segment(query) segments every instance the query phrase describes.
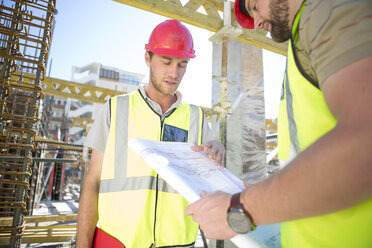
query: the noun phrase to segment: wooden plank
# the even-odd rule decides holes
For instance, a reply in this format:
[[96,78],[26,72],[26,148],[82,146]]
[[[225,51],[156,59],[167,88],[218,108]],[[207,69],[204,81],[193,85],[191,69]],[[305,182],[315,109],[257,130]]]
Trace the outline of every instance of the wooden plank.
[[[138,8],[170,18],[177,19],[183,22],[208,30],[215,33],[223,27],[223,20],[215,15],[215,11],[210,11],[210,15],[206,15],[196,11],[203,3],[206,7],[209,4],[214,5],[217,10],[223,12],[223,0],[205,0],[201,1],[197,0],[191,0],[186,3],[184,7],[180,6],[161,0],[114,0],[114,1]],[[279,54],[286,55],[286,51],[287,47],[286,43],[277,43],[266,37],[266,31],[262,31],[248,30],[244,29],[243,33],[236,39],[238,40]],[[235,20],[233,11],[231,8],[232,26],[239,27]]]
[[[46,77],[43,81],[43,91],[45,94],[57,96],[89,102],[94,103],[104,103],[109,99],[107,98],[126,93],[121,91],[113,90],[85,84],[78,83],[59,79]],[[27,73],[23,73],[24,80],[28,83],[28,81],[35,78],[34,74]],[[11,80],[19,80],[21,72],[16,71],[11,77]]]
[[36,232],[45,232],[49,233],[53,232],[57,232],[72,231],[70,230],[75,231],[76,229],[76,225],[65,225],[63,226],[26,226],[25,229],[25,234],[32,234]]
[[[49,222],[54,221],[58,221],[56,222],[63,221],[73,221],[77,220],[77,214],[63,214],[59,215],[44,215],[36,216],[38,215],[32,216],[25,216],[24,218],[26,222],[26,224],[31,223]],[[5,217],[7,218],[2,217],[4,218],[0,218],[0,226],[8,226],[12,225],[13,218]]]
[[223,24],[222,20],[217,19],[195,11],[192,9],[174,5],[162,0],[113,0],[130,6],[131,6],[171,18],[180,20],[181,21],[192,25],[212,31],[217,31]]
[[203,0],[203,3],[207,2],[212,4],[216,6],[217,10],[223,12],[224,10],[224,1],[226,0]]
[[[66,242],[70,241],[76,237],[76,232],[71,232],[73,233],[66,233],[59,235],[38,235],[22,236],[21,240],[22,244],[43,243],[65,242]],[[8,237],[0,237],[0,245],[2,245],[6,246],[10,245],[10,238]]]
[[[68,242],[76,237],[76,225],[71,225],[67,226],[26,226],[24,232],[22,236],[22,244],[40,243],[63,242]],[[60,215],[62,216],[56,215],[58,216],[42,216],[42,218],[33,219],[41,222],[48,221],[52,221],[57,219],[60,220],[70,220],[70,218],[76,220],[76,216],[70,215]],[[10,233],[0,233],[0,245],[9,245],[10,237]],[[27,216],[26,218],[31,216]]]
[[87,125],[89,125],[93,124],[93,119],[89,118],[76,117],[72,117],[71,120],[70,127],[75,127],[86,128]]
[[[82,84],[54,78],[46,78],[43,82],[46,86],[44,89],[45,94],[53,95],[58,96],[69,98],[77,99],[82,101],[94,103],[102,103],[106,102],[106,98],[114,96],[125,93],[126,92],[117,91],[85,84]],[[62,91],[68,87],[70,91]],[[100,96],[98,97],[97,92]]]
[[260,31],[253,30],[243,29],[243,33],[236,39],[243,42],[245,42],[254,46],[262,48],[279,54],[286,56],[286,53],[288,44],[287,42],[281,43],[277,43],[273,41],[273,40],[266,37],[267,32],[264,30],[258,30]]
[[215,5],[208,2],[204,2],[206,3],[203,3],[203,6],[205,10],[208,15],[209,16],[217,19],[221,19],[222,20]]
[[277,132],[277,121],[272,122],[274,121],[270,119],[266,119],[265,121],[266,129],[267,131],[276,132]]
[[172,4],[174,4],[178,6],[182,6],[181,2],[179,1],[181,0],[168,0],[166,1]]
[[266,149],[271,150],[275,149],[278,145],[277,143],[273,142],[267,142],[266,145]]
[[187,2],[184,7],[192,10],[195,11],[201,7],[203,2],[202,0],[191,0]]

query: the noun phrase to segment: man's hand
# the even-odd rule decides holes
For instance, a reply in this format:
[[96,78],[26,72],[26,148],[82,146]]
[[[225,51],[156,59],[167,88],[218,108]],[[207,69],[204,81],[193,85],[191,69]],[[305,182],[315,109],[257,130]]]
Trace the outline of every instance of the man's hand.
[[205,232],[206,236],[210,239],[222,240],[229,239],[238,234],[232,230],[229,225],[227,221],[227,213],[230,203],[231,195],[221,191],[217,191],[211,194],[207,194],[205,191],[201,193],[202,198],[194,203],[189,205],[185,210],[185,214],[191,216],[195,222],[199,223],[201,229]]
[[209,158],[215,160],[215,164],[218,166],[223,167],[225,154],[225,149],[223,145],[220,142],[216,141],[212,140],[214,141],[209,141],[206,143],[199,146],[192,146],[191,149],[196,152],[203,152],[207,153]]

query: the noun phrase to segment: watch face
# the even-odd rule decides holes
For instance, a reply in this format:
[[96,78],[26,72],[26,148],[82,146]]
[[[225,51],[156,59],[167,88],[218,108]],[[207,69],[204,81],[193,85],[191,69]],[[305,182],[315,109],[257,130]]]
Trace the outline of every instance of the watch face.
[[232,210],[228,212],[228,222],[231,228],[236,232],[242,234],[248,233],[251,229],[251,222],[247,216],[242,212],[241,212],[238,210]]

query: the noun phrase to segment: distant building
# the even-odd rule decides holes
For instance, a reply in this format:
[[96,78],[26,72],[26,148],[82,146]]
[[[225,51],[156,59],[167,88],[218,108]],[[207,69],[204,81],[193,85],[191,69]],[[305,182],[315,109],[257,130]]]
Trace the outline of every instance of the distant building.
[[80,67],[72,66],[72,76],[71,81],[76,82],[88,84],[95,86],[126,92],[131,92],[137,89],[142,82],[146,75],[125,71],[120,69],[102,65],[98,63],[93,63],[88,65]]
[[40,124],[39,122],[40,129],[40,136],[51,139],[64,140],[64,137],[61,137],[61,134],[66,132],[61,130],[65,130],[67,121],[65,114],[66,110],[66,105],[68,101],[66,98],[55,96],[49,95],[45,95],[45,97],[42,101],[43,104],[40,108],[41,112],[40,117]]
[[58,129],[60,129],[62,125],[65,111],[67,102],[67,99],[62,97],[54,96],[50,96],[49,98],[49,102],[52,112],[51,110],[51,115],[49,129],[49,133],[53,134],[54,137],[51,138],[57,138],[58,136],[58,132],[56,136],[55,136]]

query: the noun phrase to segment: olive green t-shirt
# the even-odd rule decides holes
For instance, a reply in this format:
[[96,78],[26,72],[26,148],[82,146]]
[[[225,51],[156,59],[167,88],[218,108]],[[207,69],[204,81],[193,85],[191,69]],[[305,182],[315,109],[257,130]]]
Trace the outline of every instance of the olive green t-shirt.
[[337,1],[329,0],[307,0],[304,6],[299,25],[299,34],[298,39],[295,45],[299,61],[306,73],[322,87],[324,81],[331,75],[346,66],[368,56],[372,55],[372,0],[341,0]]

